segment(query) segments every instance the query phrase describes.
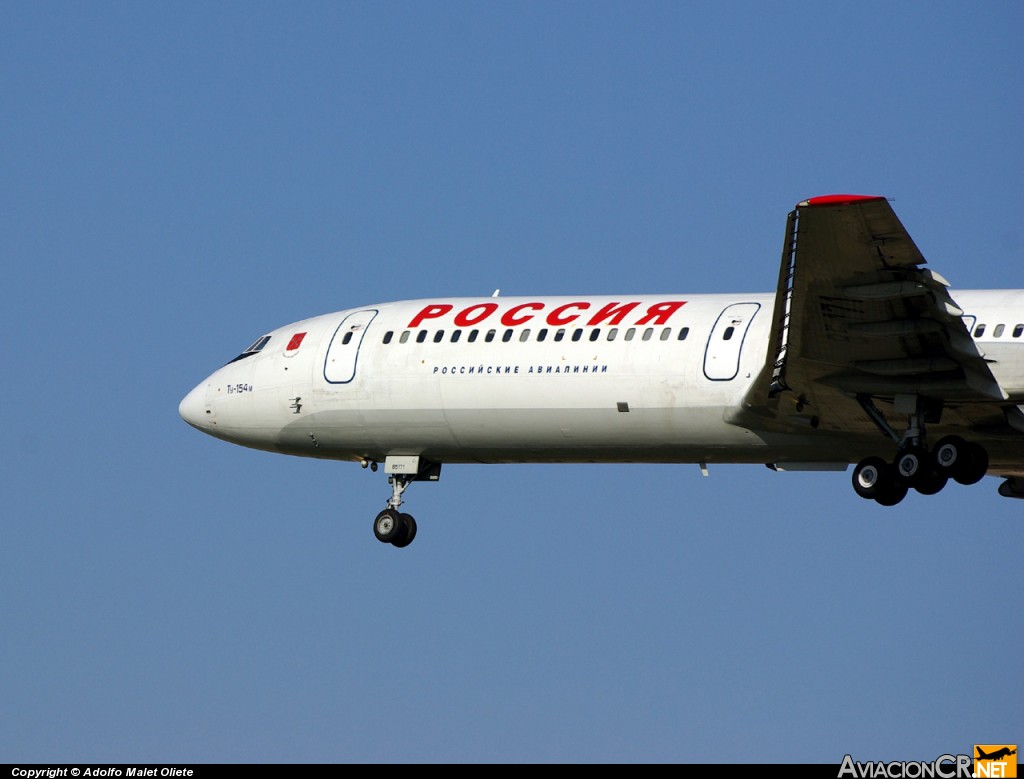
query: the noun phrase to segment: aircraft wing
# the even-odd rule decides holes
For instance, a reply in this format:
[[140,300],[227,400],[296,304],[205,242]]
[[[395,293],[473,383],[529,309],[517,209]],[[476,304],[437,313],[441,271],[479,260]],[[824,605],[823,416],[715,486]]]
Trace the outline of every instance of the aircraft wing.
[[759,418],[761,424],[779,430],[796,423],[847,432],[869,432],[877,429],[856,397],[890,403],[896,395],[917,395],[943,409],[942,423],[1010,432],[1001,402],[1007,399],[961,318],[963,312],[948,293],[948,281],[924,267],[926,261],[884,197],[838,195],[811,199],[800,203],[788,218],[767,362],[745,400],[745,424]]

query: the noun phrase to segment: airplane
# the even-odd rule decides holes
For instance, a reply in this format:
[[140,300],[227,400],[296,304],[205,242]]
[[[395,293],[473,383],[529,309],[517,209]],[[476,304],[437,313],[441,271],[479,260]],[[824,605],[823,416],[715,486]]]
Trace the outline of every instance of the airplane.
[[845,471],[853,463],[852,484],[857,495],[885,506],[897,505],[911,489],[928,496],[939,492],[952,479],[967,486],[990,474],[1004,478],[999,494],[1024,500],[1024,289],[950,292],[947,280],[923,266],[927,263],[884,196],[829,195],[801,201],[788,216],[777,286],[773,293],[737,294],[500,297],[425,299],[369,305],[314,317],[270,331],[186,394],[178,411],[187,424],[225,441],[265,451],[359,463],[376,471],[382,463],[392,492],[372,525],[377,540],[402,548],[418,533],[414,517],[399,510],[411,482],[439,480],[442,464],[631,462],[700,464],[759,463],[779,471]]
[[990,754],[985,753],[980,747],[976,747],[977,754],[977,759],[993,760],[998,761],[1005,757],[1015,755],[1017,751],[1016,749],[1011,749],[1007,747],[1003,747]]

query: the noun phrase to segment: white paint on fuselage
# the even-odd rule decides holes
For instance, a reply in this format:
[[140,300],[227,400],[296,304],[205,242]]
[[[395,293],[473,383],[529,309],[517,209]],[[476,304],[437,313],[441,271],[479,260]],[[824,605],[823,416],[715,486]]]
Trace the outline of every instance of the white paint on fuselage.
[[[730,295],[451,299],[397,302],[357,308],[304,320],[272,331],[263,351],[224,366],[199,385],[181,402],[181,416],[200,430],[240,445],[304,456],[349,460],[382,460],[387,454],[419,454],[443,462],[500,461],[506,462],[609,461],[690,462],[856,461],[866,452],[863,440],[819,431],[770,436],[726,422],[766,362],[774,294]],[[1024,291],[954,292],[957,303],[990,327],[977,344],[995,361],[991,369],[1003,388],[1024,402],[1024,338],[1013,339],[1012,328],[1024,319]],[[715,381],[705,374],[705,356],[711,331],[723,310],[737,303],[759,303],[743,339],[735,378]],[[351,379],[347,364],[334,371],[327,362],[330,346],[348,317],[368,310],[377,314],[349,320],[367,322]],[[298,333],[306,333],[300,348],[285,355],[288,342]],[[456,325],[457,315],[470,320],[498,307],[475,324]],[[996,323],[1007,325],[1001,338],[990,337]],[[637,303],[618,317],[616,306]],[[687,301],[668,313],[667,303]],[[453,329],[462,331],[458,342],[451,342]],[[685,340],[679,340],[680,328],[689,328]],[[583,330],[580,340],[571,340],[576,329]],[[599,324],[589,322],[609,309]],[[660,340],[663,329],[670,328],[668,340]]]

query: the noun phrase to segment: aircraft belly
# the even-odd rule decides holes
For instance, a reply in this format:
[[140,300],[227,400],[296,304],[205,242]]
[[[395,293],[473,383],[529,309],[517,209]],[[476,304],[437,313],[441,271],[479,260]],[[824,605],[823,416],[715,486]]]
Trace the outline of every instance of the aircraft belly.
[[[720,410],[648,408],[644,409],[630,408],[620,411],[614,406],[610,408],[546,408],[482,410],[471,409],[447,410],[446,415],[452,430],[460,445],[470,449],[494,445],[495,441],[519,448],[559,446],[571,448],[635,448],[671,446],[684,441],[720,441],[724,444],[735,443],[746,440],[742,430],[723,424]],[[736,441],[727,440],[731,432]]]
[[514,409],[483,412],[472,409],[450,410],[446,413],[462,452],[481,460],[572,461],[673,461],[687,458],[696,450],[706,451],[708,446],[719,447],[750,445],[752,437],[745,431],[723,424],[721,409],[674,409],[660,408],[619,410],[614,408],[581,408]]
[[380,410],[336,410],[315,412],[288,424],[278,435],[277,449],[293,454],[340,459],[381,459],[387,454],[418,454],[443,462],[505,461],[510,462],[585,462],[590,461],[685,462],[718,460],[725,451],[737,450],[750,451],[753,463],[765,461],[756,453],[762,441],[752,432],[722,422],[722,408],[648,409],[532,409]]

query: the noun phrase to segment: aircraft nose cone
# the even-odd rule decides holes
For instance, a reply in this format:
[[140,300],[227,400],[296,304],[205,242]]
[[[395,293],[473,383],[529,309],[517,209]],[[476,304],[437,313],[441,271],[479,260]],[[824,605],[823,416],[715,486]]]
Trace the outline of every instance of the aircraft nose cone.
[[194,427],[201,429],[208,427],[206,401],[205,403],[206,388],[205,383],[197,386],[188,393],[179,404],[179,413],[183,420]]

